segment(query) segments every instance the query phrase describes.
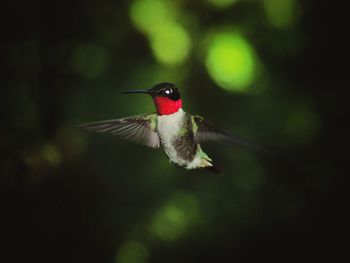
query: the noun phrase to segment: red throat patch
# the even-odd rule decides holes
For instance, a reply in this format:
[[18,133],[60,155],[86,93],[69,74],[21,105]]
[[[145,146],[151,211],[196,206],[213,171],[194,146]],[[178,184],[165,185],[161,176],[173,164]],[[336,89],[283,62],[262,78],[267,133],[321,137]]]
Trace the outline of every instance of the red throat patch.
[[154,102],[156,106],[158,114],[161,115],[169,115],[174,113],[178,111],[182,106],[182,101],[183,100],[179,99],[175,101],[170,99],[166,97],[159,96],[155,96],[154,98]]

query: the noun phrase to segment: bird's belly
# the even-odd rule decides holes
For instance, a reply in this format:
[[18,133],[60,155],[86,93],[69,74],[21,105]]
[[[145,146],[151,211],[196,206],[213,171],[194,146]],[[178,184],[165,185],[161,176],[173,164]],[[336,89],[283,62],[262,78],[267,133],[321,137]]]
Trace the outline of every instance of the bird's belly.
[[[161,143],[165,152],[169,158],[170,162],[178,166],[188,169],[204,168],[205,167],[212,166],[211,159],[202,151],[199,145],[183,144],[183,138],[174,137],[172,140],[162,140],[161,138]],[[181,140],[180,145],[176,141]]]
[[159,132],[160,142],[166,154],[169,158],[171,162],[177,165],[182,166],[186,166],[189,160],[186,160],[183,156],[179,150],[178,143],[181,139],[177,134],[173,134],[172,132],[166,131],[162,132],[162,130],[157,131]]
[[188,169],[192,169],[201,168],[209,166],[212,166],[210,158],[202,151],[200,146],[194,142],[194,135],[190,126],[189,119],[187,119],[184,112],[180,109],[179,111],[173,114],[164,116],[158,116],[157,125],[157,129],[161,144],[166,154],[169,158],[172,163],[178,166]]
[[178,146],[181,141],[181,131],[184,127],[184,123],[183,120],[184,116],[184,112],[180,109],[179,111],[171,115],[160,116],[158,117],[157,126],[158,133],[160,140],[160,142],[165,152],[169,158],[171,162],[177,165],[181,166],[185,166],[189,162],[182,155]]
[[175,147],[173,146],[171,142],[168,142],[164,140],[162,140],[162,145],[165,152],[171,162],[177,165],[181,166],[185,166],[187,165],[187,161],[183,158],[179,154]]

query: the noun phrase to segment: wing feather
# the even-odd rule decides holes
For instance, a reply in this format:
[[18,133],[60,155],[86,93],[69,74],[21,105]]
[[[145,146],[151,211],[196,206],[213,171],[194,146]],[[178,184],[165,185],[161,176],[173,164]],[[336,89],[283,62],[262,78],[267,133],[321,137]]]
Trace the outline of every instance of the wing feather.
[[196,142],[199,143],[205,141],[217,141],[226,142],[230,143],[249,147],[257,149],[261,149],[261,147],[253,143],[246,140],[235,134],[218,127],[210,121],[203,118],[199,116],[193,116],[193,120],[197,128],[196,132],[195,137]]
[[155,127],[156,127],[157,116],[155,113],[147,114],[133,116],[125,118],[108,120],[103,121],[91,122],[77,126],[88,130],[95,131],[101,133],[107,133],[124,139],[142,144],[152,148],[158,148],[160,144],[159,141],[159,137]]

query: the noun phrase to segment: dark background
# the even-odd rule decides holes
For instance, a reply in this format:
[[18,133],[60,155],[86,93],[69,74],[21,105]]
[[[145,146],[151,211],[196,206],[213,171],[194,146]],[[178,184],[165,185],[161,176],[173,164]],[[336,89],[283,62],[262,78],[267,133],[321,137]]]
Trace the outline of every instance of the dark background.
[[[250,262],[260,260],[282,262],[336,260],[345,252],[345,243],[340,241],[345,235],[345,191],[341,190],[338,176],[340,169],[336,163],[342,154],[340,150],[345,132],[341,126],[340,103],[335,99],[339,64],[333,62],[342,52],[331,43],[338,39],[332,19],[335,14],[330,6],[319,1],[296,1],[289,14],[291,19],[281,24],[272,19],[264,7],[273,1],[238,1],[226,7],[218,7],[206,1],[174,1],[176,13],[172,19],[188,32],[192,46],[186,58],[173,64],[158,58],[152,52],[150,33],[137,27],[130,11],[137,1],[18,1],[1,7],[1,117],[0,141],[1,149],[0,184],[1,188],[0,235],[2,241],[0,258],[1,262],[214,262]],[[184,171],[171,166],[163,152],[73,128],[77,123],[122,117],[154,110],[151,99],[143,96],[120,95],[123,90],[147,88],[163,80],[177,83],[182,92],[185,110],[207,117],[224,127],[272,149],[272,153],[262,153],[247,149],[211,144],[203,148],[224,168],[226,176],[218,177],[205,171]],[[239,31],[252,48],[259,61],[259,73],[251,77],[251,82],[237,91],[235,84],[225,88],[208,73],[205,62],[209,38],[217,32],[231,32],[231,27]],[[290,1],[283,0],[275,3],[277,15]],[[150,5],[149,17],[157,16],[159,12]]]

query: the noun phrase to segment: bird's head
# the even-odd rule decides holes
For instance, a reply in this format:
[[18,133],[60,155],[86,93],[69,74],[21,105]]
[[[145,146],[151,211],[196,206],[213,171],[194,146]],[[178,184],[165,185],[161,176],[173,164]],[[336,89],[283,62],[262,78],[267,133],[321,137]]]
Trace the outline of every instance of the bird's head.
[[178,111],[182,106],[182,102],[179,90],[174,83],[163,82],[156,85],[149,89],[143,90],[134,90],[123,92],[124,94],[137,93],[142,93],[151,95],[154,101],[157,111],[159,115],[169,115],[174,113]]

